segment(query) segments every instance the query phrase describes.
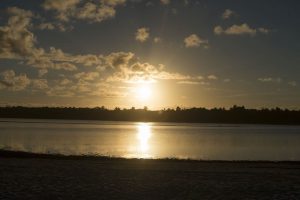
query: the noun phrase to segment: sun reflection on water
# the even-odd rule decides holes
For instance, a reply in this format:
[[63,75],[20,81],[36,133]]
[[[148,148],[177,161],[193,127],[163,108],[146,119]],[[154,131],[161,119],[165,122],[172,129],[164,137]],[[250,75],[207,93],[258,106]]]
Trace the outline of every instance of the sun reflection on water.
[[149,124],[145,123],[139,123],[137,127],[138,131],[137,133],[137,137],[139,141],[139,145],[138,150],[141,155],[142,153],[142,157],[147,157],[149,149],[149,143],[148,143],[151,136],[151,126]]

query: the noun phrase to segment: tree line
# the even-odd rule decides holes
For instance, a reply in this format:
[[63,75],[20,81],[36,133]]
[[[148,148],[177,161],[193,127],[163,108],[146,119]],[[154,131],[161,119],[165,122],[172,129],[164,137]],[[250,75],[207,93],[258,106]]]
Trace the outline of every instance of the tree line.
[[114,109],[108,109],[104,107],[87,108],[65,107],[23,107],[19,106],[7,107],[0,107],[0,118],[25,118],[48,119],[61,119],[84,120],[95,120],[118,121],[138,121],[161,122],[179,122],[202,123],[229,123],[274,124],[287,124],[300,125],[300,110],[293,110],[277,108],[248,109],[243,106],[237,106],[235,105],[229,109],[221,108],[214,108],[210,109],[204,108],[182,108],[178,107],[174,109],[169,108],[160,110],[148,110],[146,106],[142,109],[137,109],[133,107],[130,109],[122,109],[117,107]]

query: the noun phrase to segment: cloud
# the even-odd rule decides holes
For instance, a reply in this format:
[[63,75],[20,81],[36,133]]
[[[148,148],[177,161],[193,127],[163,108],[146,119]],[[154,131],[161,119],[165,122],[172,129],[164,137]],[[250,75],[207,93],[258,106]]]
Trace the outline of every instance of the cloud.
[[16,75],[14,71],[12,70],[6,70],[0,74],[1,77],[0,82],[0,89],[1,89],[5,88],[10,90],[17,91],[24,90],[30,83],[31,82],[27,75],[25,74]]
[[85,66],[90,66],[97,65],[101,64],[101,61],[99,57],[95,55],[91,54],[88,54],[84,55],[79,55],[75,56],[74,61],[74,62],[82,64]]
[[27,59],[27,65],[28,65],[41,69],[53,69],[58,70],[75,71],[79,68],[75,65],[92,66],[97,66],[101,64],[101,60],[100,56],[91,54],[79,55],[72,55],[64,52],[60,49],[57,49],[51,46],[48,52],[43,49],[39,49],[39,51],[37,51],[29,57]]
[[61,85],[68,85],[74,83],[72,81],[66,78],[62,79],[59,83]]
[[41,77],[48,73],[48,70],[46,69],[41,69],[39,70],[38,71],[38,77]]
[[38,27],[39,29],[44,30],[54,30],[55,28],[54,24],[52,23],[46,22],[48,23],[41,23]]
[[201,80],[205,79],[204,78],[204,77],[200,75],[196,77],[196,79]]
[[75,16],[78,19],[87,20],[85,19],[95,22],[100,22],[110,18],[112,18],[115,16],[116,12],[115,8],[112,6],[104,5],[99,7],[96,4],[88,2],[82,8],[78,8],[78,10]]
[[208,41],[203,39],[199,37],[195,34],[192,34],[184,39],[185,47],[189,48],[194,47],[198,47],[203,44],[203,45],[207,46],[208,42]]
[[258,28],[258,32],[265,34],[271,33],[270,32],[270,30],[265,28]]
[[162,4],[166,5],[170,4],[170,0],[160,0],[160,1]]
[[179,73],[172,73],[164,71],[159,72],[156,76],[153,77],[155,78],[163,80],[187,80],[192,78],[188,75],[184,75]]
[[77,69],[77,68],[74,64],[67,62],[60,62],[62,63],[57,63],[54,65],[54,69],[58,69],[58,70],[62,69],[68,71],[76,71]]
[[106,65],[111,68],[116,69],[122,67],[126,67],[129,63],[135,59],[134,57],[135,55],[131,52],[115,52],[110,54],[106,56],[104,56],[102,57],[104,61],[105,65]]
[[69,26],[66,25],[62,23],[58,22],[44,22],[37,25],[37,28],[40,30],[58,30],[62,32],[68,31],[73,29],[74,27],[69,25]]
[[124,65],[124,64],[119,67],[114,67],[114,71],[112,75],[107,78],[107,81],[112,82],[128,82],[132,83],[137,82],[156,82],[153,78],[154,75],[158,73],[158,68],[148,63],[141,63],[137,61],[138,62],[131,62]]
[[48,88],[50,89],[46,91],[46,94],[49,96],[65,97],[73,97],[75,96],[75,92],[74,92],[70,90],[68,90],[68,88],[64,86],[55,86],[50,88]]
[[279,83],[283,80],[280,78],[266,77],[262,78],[258,78],[258,81],[263,82],[272,82]]
[[271,31],[265,28],[257,28],[259,29],[251,28],[248,24],[244,23],[240,25],[233,25],[229,27],[226,29],[224,29],[220,26],[216,26],[214,29],[214,33],[217,35],[225,34],[228,35],[247,35],[254,36],[258,33],[266,34],[270,32]]
[[161,43],[162,41],[163,40],[159,37],[155,37],[153,40],[154,43]]
[[297,82],[295,81],[291,81],[287,83],[290,84],[288,85],[295,87],[297,86]]
[[96,89],[88,93],[88,95],[92,96],[96,96],[106,98],[123,98],[127,96],[128,96],[129,91],[123,88],[111,86],[106,84],[99,84]]
[[126,3],[126,0],[101,0],[101,3],[105,5],[112,6],[116,6]]
[[[83,95],[116,96],[125,96],[126,92],[118,90],[112,91],[113,84],[109,82],[117,82],[115,84],[147,82],[155,82],[159,80],[166,80],[187,81],[192,79],[189,75],[167,71],[163,65],[154,65],[150,63],[140,61],[136,55],[131,52],[114,52],[107,55],[83,54],[76,55],[65,52],[61,49],[53,47],[45,49],[39,47],[36,37],[31,29],[51,30],[58,29],[59,24],[64,26],[63,22],[53,22],[37,21],[38,26],[33,26],[32,22],[37,22],[35,16],[31,11],[27,11],[16,7],[7,8],[8,19],[7,24],[0,27],[0,58],[11,59],[16,59],[22,63],[32,67],[36,68],[36,78],[32,79],[28,78],[26,74],[17,74],[12,70],[8,70],[0,74],[0,88],[9,90],[18,91],[28,88],[34,91],[41,91],[50,96],[71,97]],[[85,10],[90,6],[91,11],[93,6],[85,1],[72,1],[46,0],[44,6],[45,9],[58,15],[65,16],[66,21],[71,19],[78,18],[80,13],[72,13],[73,10],[80,11],[85,11],[87,14],[93,12]],[[112,1],[102,0],[99,6],[97,3],[97,9],[107,7],[113,8],[124,3],[126,1],[118,0]],[[150,37],[149,28],[141,27],[137,32],[137,40],[141,42],[147,41]],[[58,76],[60,79],[53,80],[53,75],[49,70],[60,70],[69,71],[63,76]],[[156,37],[152,40],[158,44],[162,38]],[[94,16],[91,21],[98,19]],[[48,80],[44,77],[48,73]],[[88,19],[88,16],[84,16],[83,19]],[[84,4],[87,7],[79,7]],[[98,89],[100,83],[102,88]],[[82,67],[87,67],[83,71]],[[97,70],[101,69],[100,74]],[[104,82],[108,85],[103,86]],[[62,18],[58,20],[64,21]],[[89,72],[84,71],[89,70]]]
[[212,84],[209,82],[212,81],[218,80],[218,77],[215,75],[208,75],[206,78],[202,76],[198,75],[199,76],[191,76],[193,77],[189,76],[187,77],[183,80],[177,82],[177,84],[181,84],[196,85],[208,85]]
[[76,74],[73,76],[77,79],[79,79],[87,81],[92,81],[99,77],[99,73],[97,72],[81,72]]
[[155,82],[158,80],[183,80],[190,79],[190,77],[186,75],[183,75],[179,73],[173,73],[166,71],[164,65],[158,65],[156,66],[146,62],[140,62],[138,58],[134,54],[130,52],[126,53],[127,52],[116,52],[106,56],[102,56],[103,61],[103,65],[106,65],[105,69],[105,73],[110,73],[106,79],[107,82],[125,82],[129,83],[146,82]]
[[47,79],[33,79],[32,81],[31,79],[31,84],[34,89],[36,89],[43,90],[48,88],[48,83]]
[[150,35],[149,30],[149,28],[142,27],[142,28],[137,29],[136,33],[135,34],[135,39],[140,42],[144,42],[148,39]]
[[116,14],[116,6],[122,5],[126,3],[126,0],[100,0],[99,3],[97,2],[86,0],[82,1],[78,0],[46,0],[42,6],[46,10],[50,10],[55,12],[55,18],[63,22],[67,22],[71,19],[87,20],[90,22],[101,22],[108,19],[113,18]]
[[213,75],[209,75],[206,77],[210,80],[217,80],[219,78],[217,76]]
[[192,85],[198,85],[201,83],[197,81],[180,81],[178,82],[177,83],[177,84],[181,84]]
[[32,12],[17,8],[18,7],[11,7],[6,10],[9,15],[8,21],[6,26],[0,26],[0,58],[18,58],[28,56],[32,53],[35,42],[34,35],[27,29],[31,24],[31,19],[33,16]]
[[75,8],[78,3],[79,5],[80,0],[45,0],[45,1],[42,5],[42,7],[46,10],[53,10],[62,11],[66,11],[70,9]]
[[223,20],[224,19],[228,19],[236,14],[235,13],[235,12],[229,9],[226,9],[222,15]]
[[181,81],[177,82],[177,84],[188,85],[207,85],[205,86],[210,85],[210,83],[206,81]]
[[36,39],[33,33],[28,29],[32,27],[31,23],[33,15],[32,11],[28,11],[15,7],[10,7],[6,10],[9,16],[8,21],[6,25],[0,27],[0,58],[25,60],[27,65],[30,65],[41,69],[43,68],[62,69],[72,71],[77,69],[75,65],[67,62],[62,62],[58,61],[63,55],[65,59],[66,58],[65,54],[58,50],[50,49],[50,52],[46,52],[44,49],[36,47]]
[[88,77],[90,76],[86,74],[92,74],[90,73],[85,73],[78,75],[79,79],[72,80],[65,78],[64,78],[60,80],[56,80],[56,85],[50,88],[47,89],[45,93],[49,96],[55,96],[68,98],[69,97],[84,97],[95,96],[107,98],[117,98],[124,97],[127,95],[128,91],[124,90],[124,87],[122,87],[114,86],[113,84],[109,84],[104,82],[99,82],[99,80],[93,79],[93,81],[89,80],[85,80],[81,78],[84,77]]

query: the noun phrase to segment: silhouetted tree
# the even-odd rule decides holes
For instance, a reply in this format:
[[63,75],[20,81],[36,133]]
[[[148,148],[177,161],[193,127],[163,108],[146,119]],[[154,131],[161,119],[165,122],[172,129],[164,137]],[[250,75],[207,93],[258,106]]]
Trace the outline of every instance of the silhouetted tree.
[[145,121],[168,122],[190,122],[213,123],[250,123],[273,124],[295,124],[300,125],[300,110],[294,110],[282,109],[277,107],[272,109],[265,108],[259,109],[247,109],[243,106],[236,106],[236,105],[228,109],[222,108],[217,108],[209,109],[192,107],[194,108],[185,109],[178,107],[174,109],[169,108],[161,110],[155,111],[148,110],[146,106],[142,109],[137,109],[133,107],[130,109],[122,109],[117,107],[112,110],[106,109],[104,106],[92,108],[59,107],[35,107],[31,108],[18,106],[14,107],[0,107],[0,118],[29,118],[52,119],[75,119],[98,120],[111,120],[134,121]]

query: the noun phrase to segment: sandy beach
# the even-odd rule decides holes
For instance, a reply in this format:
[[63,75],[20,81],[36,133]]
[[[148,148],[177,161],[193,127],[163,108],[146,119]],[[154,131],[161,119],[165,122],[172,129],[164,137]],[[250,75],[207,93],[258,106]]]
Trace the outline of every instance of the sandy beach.
[[300,162],[231,162],[209,161],[155,160],[121,159],[84,157],[42,156],[28,156],[8,155],[1,153],[0,160],[0,199],[300,199]]

